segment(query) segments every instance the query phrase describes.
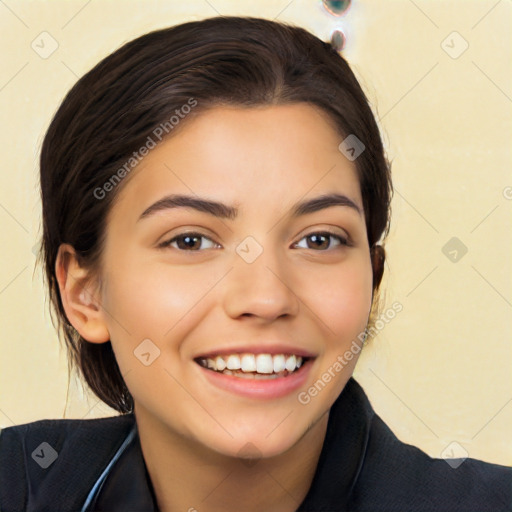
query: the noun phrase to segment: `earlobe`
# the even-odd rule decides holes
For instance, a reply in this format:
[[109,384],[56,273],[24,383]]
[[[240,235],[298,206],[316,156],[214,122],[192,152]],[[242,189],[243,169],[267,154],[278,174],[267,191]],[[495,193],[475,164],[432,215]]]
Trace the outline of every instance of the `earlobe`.
[[385,251],[383,247],[379,245],[374,245],[370,250],[371,261],[372,265],[373,275],[373,289],[374,293],[377,291],[382,279],[384,269],[385,255]]
[[81,267],[77,259],[76,252],[70,244],[62,244],[59,248],[56,260],[55,271],[62,303],[68,320],[83,338],[91,343],[103,343],[109,341],[110,337],[105,318],[104,312],[98,297],[98,287],[89,270]]

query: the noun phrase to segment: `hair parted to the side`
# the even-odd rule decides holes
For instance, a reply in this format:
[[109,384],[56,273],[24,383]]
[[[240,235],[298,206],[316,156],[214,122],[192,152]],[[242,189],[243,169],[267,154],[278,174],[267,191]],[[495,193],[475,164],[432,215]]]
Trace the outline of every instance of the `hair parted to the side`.
[[[340,142],[351,133],[364,143],[365,151],[355,160],[363,201],[368,239],[373,261],[382,263],[374,273],[374,302],[382,275],[384,251],[380,243],[388,233],[392,190],[390,173],[378,127],[363,91],[346,61],[333,47],[302,28],[258,18],[221,16],[154,31],[129,42],[103,60],[80,79],[68,93],[54,117],[45,136],[40,157],[40,176],[43,212],[43,236],[40,255],[56,322],[68,350],[70,369],[76,366],[91,389],[103,402],[121,413],[133,412],[133,399],[121,375],[110,342],[100,344],[90,343],[83,339],[65,317],[55,272],[56,257],[60,244],[67,243],[73,246],[82,265],[94,271],[99,268],[107,216],[119,191],[129,176],[98,198],[96,191],[107,183],[146,142],[153,132],[193,98],[197,103],[189,118],[219,104],[249,107],[306,102],[324,111],[340,133]],[[177,129],[187,122],[188,115],[178,124]]]

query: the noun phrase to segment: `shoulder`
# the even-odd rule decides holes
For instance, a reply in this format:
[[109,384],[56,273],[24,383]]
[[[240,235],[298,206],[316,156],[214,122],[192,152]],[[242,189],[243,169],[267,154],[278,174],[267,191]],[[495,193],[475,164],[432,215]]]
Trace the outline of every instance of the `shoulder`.
[[87,493],[102,470],[123,442],[135,423],[133,414],[114,417],[84,420],[77,419],[43,420],[7,428],[0,430],[0,510],[7,512],[17,510],[37,510],[37,503],[44,503],[45,498],[53,493],[55,509],[79,509]]
[[425,511],[495,512],[512,510],[512,468],[470,458],[462,459],[451,459],[433,458],[418,448],[400,441],[391,431],[376,413],[372,419],[364,461],[353,496],[354,502],[372,504],[371,509],[377,511],[387,511],[402,509],[405,504],[410,510]]

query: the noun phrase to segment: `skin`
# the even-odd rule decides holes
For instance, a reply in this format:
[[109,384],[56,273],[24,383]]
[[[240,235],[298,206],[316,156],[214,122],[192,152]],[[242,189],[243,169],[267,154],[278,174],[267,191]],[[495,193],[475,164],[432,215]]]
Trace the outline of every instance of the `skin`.
[[[111,341],[120,369],[133,396],[142,450],[161,510],[238,511],[286,511],[296,510],[310,487],[325,435],[329,410],[353,372],[358,354],[305,406],[298,401],[298,393],[311,387],[365,329],[372,303],[372,270],[360,188],[355,166],[337,149],[343,138],[324,113],[306,104],[250,108],[216,107],[186,121],[178,132],[151,151],[124,184],[109,215],[100,270],[94,274],[78,265],[71,246],[61,245],[56,271],[67,316],[81,335],[93,344]],[[246,398],[215,387],[207,381],[193,357],[214,349],[260,343],[266,340],[280,341],[306,349],[316,355],[305,385],[285,397],[271,399]],[[167,209],[139,218],[149,206],[169,194],[191,194],[239,207],[237,219],[223,219],[188,208]],[[329,193],[345,194],[361,209],[335,206],[295,218],[290,215],[294,203]],[[249,265],[235,250],[247,236],[252,236],[264,251]],[[147,338],[161,350],[159,356],[147,367],[134,356],[134,350]],[[189,250],[178,234],[197,231],[204,236],[191,245],[200,249]],[[328,230],[335,235],[316,244],[310,235]],[[251,462],[241,457],[249,447],[256,454]],[[349,239],[349,245],[342,245],[336,236]],[[160,243],[174,239],[172,245],[159,248]]]

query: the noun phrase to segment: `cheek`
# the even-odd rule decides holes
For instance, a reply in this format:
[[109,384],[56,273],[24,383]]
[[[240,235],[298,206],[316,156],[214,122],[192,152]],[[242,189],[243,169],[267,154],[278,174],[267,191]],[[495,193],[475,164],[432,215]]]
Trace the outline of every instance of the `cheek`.
[[122,259],[118,258],[115,267],[111,265],[109,271],[104,274],[103,304],[108,313],[107,318],[113,344],[119,345],[122,340],[123,348],[127,345],[133,348],[146,338],[153,340],[157,345],[161,345],[163,339],[175,336],[191,318],[196,317],[200,310],[197,306],[201,299],[217,280],[211,271],[201,272],[198,268],[192,269],[158,263],[150,265],[133,257]]
[[324,275],[312,273],[307,275],[301,289],[308,290],[303,295],[311,309],[322,321],[326,329],[327,338],[335,337],[344,340],[348,337],[356,335],[366,327],[372,299],[372,275],[370,261],[363,258],[354,259],[350,264],[341,265],[336,269],[332,268],[327,270]]
[[133,250],[130,257],[110,257],[110,262],[115,261],[116,265],[104,266],[109,269],[104,274],[103,303],[107,312],[106,318],[113,349],[119,364],[126,372],[139,363],[134,357],[134,352],[144,340],[149,339],[161,350],[159,358],[155,361],[156,366],[165,365],[179,372],[179,365],[186,356],[181,350],[182,340],[205,319],[211,306],[213,294],[209,293],[224,274],[225,269],[205,265],[183,266],[172,265],[164,261],[146,261]]

